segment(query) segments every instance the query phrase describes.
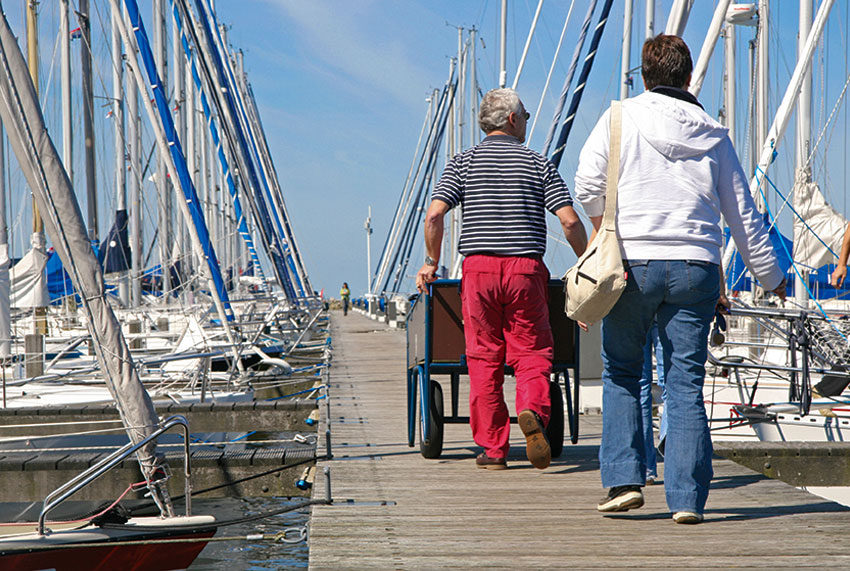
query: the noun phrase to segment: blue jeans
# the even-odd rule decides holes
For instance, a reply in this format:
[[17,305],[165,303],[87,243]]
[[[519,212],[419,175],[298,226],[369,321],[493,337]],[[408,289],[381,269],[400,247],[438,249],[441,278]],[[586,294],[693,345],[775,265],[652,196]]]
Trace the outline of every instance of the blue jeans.
[[670,510],[703,512],[713,472],[711,462],[712,450],[703,394],[709,327],[719,295],[719,269],[717,264],[696,261],[632,260],[626,263],[627,285],[620,299],[602,323],[603,393],[603,433],[599,456],[603,487],[645,484],[646,458],[640,397],[640,383],[647,333],[656,319],[663,353],[666,396],[665,410],[667,425],[664,480],[667,503]]
[[640,380],[640,397],[643,425],[644,441],[646,452],[646,477],[657,478],[657,461],[652,422],[652,410],[653,400],[652,396],[653,366],[653,352],[655,352],[658,385],[663,389],[664,385],[663,360],[663,350],[659,340],[657,323],[654,321],[647,335],[646,343],[644,347],[644,357],[642,373]]

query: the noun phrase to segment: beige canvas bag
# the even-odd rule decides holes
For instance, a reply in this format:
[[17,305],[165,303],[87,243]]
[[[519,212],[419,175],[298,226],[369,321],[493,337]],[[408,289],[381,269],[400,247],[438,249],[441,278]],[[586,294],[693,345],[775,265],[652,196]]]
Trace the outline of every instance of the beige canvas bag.
[[618,300],[626,284],[625,275],[617,236],[616,217],[618,184],[620,159],[621,121],[621,101],[614,101],[611,106],[610,125],[610,145],[607,176],[606,205],[601,225],[594,239],[574,266],[568,270],[564,277],[566,298],[565,309],[567,316],[574,320],[589,323],[599,322],[611,310]]

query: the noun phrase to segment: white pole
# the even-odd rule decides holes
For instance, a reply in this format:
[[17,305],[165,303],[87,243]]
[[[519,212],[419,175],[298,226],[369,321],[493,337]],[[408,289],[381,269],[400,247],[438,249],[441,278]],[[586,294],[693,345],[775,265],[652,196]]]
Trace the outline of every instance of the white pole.
[[655,0],[646,0],[645,5],[645,39],[649,39],[655,36]]
[[690,10],[695,0],[674,0],[665,30],[665,34],[680,36],[682,35],[686,26],[688,19]]
[[365,222],[366,240],[367,268],[367,295],[371,295],[371,243],[370,241],[372,232],[371,221],[371,206],[369,206],[367,218]]
[[[797,108],[796,178],[796,184],[807,184],[811,182],[811,170],[807,163],[811,142],[812,85],[812,77],[810,66],[807,66],[802,82]],[[805,52],[805,41],[811,31],[813,10],[812,0],[800,0],[799,9],[798,58],[803,57]],[[809,272],[804,269],[799,273],[795,273],[795,298],[800,305],[807,307],[809,298],[807,286]],[[796,192],[793,200],[798,201]],[[799,228],[796,223],[793,228]]]
[[727,13],[731,0],[721,0],[717,5],[696,64],[692,74],[692,80],[689,90],[693,95],[698,96],[702,86],[709,62],[720,35],[721,28]]
[[[133,307],[140,307],[142,300],[142,292],[141,287],[143,268],[142,219],[142,186],[140,126],[141,122],[138,101],[138,90],[132,78],[127,77],[125,89],[126,105],[126,119],[130,175],[128,183],[129,200],[133,207],[130,212],[129,223],[129,239],[131,251],[131,302]],[[130,61],[136,61],[135,43],[124,43],[125,51]],[[112,9],[118,9],[114,4]]]
[[629,95],[629,72],[631,68],[630,62],[631,54],[633,0],[625,0],[624,11],[624,22],[622,43],[621,66],[620,89],[620,100],[626,99]]
[[501,88],[505,88],[507,79],[506,62],[506,47],[507,25],[507,0],[502,0],[501,5],[500,39],[501,43],[500,48],[500,63],[499,86]]
[[61,0],[60,9],[60,42],[61,50],[60,59],[63,138],[63,162],[72,185],[74,180],[73,163],[73,138],[71,110],[71,69],[70,44],[69,0]]
[[[539,0],[527,38],[512,86],[513,90],[517,88],[518,82],[522,72],[527,55],[536,27],[540,14],[544,0]],[[627,2],[631,2],[631,0],[627,0]]]
[[[769,0],[760,0],[757,38],[756,67],[756,115],[755,119],[756,131],[755,142],[762,144],[767,140],[769,104],[768,100],[769,78]],[[764,212],[764,205],[761,196],[755,196],[756,202],[760,207],[760,211]]]
[[725,56],[725,101],[724,105],[725,113],[725,125],[729,130],[729,136],[734,146],[736,134],[736,115],[737,111],[736,100],[736,33],[735,26],[731,23],[726,23],[725,28],[724,46]]
[[[118,20],[121,16],[120,12],[113,11],[111,18],[111,38],[113,93],[113,115],[115,139],[114,144],[116,165],[115,170],[115,183],[116,211],[127,211],[126,180],[125,145],[123,96],[122,92],[123,76],[123,56],[120,37],[118,30]],[[124,307],[129,306],[130,299],[129,284],[129,276],[127,271],[122,271],[119,280],[119,300]]]
[[470,115],[471,117],[470,146],[475,146],[480,140],[480,130],[478,124],[478,87],[476,67],[476,30],[474,26],[470,31]]

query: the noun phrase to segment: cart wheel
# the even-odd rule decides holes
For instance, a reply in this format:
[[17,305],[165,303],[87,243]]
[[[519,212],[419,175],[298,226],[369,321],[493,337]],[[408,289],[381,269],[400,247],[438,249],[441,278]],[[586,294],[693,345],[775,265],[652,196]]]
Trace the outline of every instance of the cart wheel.
[[440,457],[443,445],[444,421],[444,416],[443,393],[441,386],[437,381],[431,380],[430,382],[431,386],[432,400],[430,404],[430,424],[428,432],[431,437],[426,441],[424,437],[425,432],[423,423],[424,419],[420,416],[420,451],[423,457],[430,459],[435,459]]
[[559,381],[550,382],[550,419],[546,430],[551,450],[551,456],[555,458],[559,457],[562,453],[564,441],[564,402]]

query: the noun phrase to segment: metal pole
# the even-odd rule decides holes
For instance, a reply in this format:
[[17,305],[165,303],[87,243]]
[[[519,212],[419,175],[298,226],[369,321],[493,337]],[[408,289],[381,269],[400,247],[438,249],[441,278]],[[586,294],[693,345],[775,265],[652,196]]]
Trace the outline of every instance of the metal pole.
[[717,5],[697,61],[692,74],[692,79],[689,91],[696,96],[698,96],[702,85],[709,62],[721,32],[721,28],[725,19],[731,0],[721,0]]
[[649,39],[655,37],[655,0],[646,0],[645,5],[645,39]]
[[61,49],[60,58],[63,138],[63,163],[72,185],[74,180],[73,163],[73,138],[71,108],[72,103],[71,78],[70,39],[69,4],[69,0],[61,0],[60,9],[60,45]]
[[724,105],[725,113],[725,125],[729,130],[729,136],[734,145],[736,138],[736,115],[737,111],[736,100],[736,33],[735,26],[729,22],[725,26],[724,38],[725,46],[725,70],[724,74],[725,84],[725,101]]
[[[156,181],[158,210],[158,248],[160,256],[163,302],[166,303],[172,289],[171,278],[171,253],[169,249],[171,241],[168,205],[168,185],[166,161],[162,151],[158,152]],[[165,40],[163,36],[164,0],[153,0],[153,33],[154,39],[153,50],[156,66],[160,73],[160,79],[163,83],[162,88],[163,93],[168,94],[167,81],[167,71],[165,61]]]
[[97,181],[95,149],[93,85],[92,66],[90,12],[89,0],[79,0],[79,13],[81,33],[81,74],[83,117],[85,153],[86,188],[88,236],[93,244],[97,244],[99,239],[97,199]]
[[506,69],[506,47],[507,25],[507,0],[502,0],[501,5],[500,42],[501,40],[500,51],[500,64],[499,87],[503,89],[506,85],[507,74]]
[[674,0],[664,33],[670,35],[682,36],[687,23],[690,11],[695,0]]
[[[807,165],[811,142],[812,82],[811,70],[807,67],[803,78],[797,108],[796,180],[796,184],[809,184],[811,180],[811,168]],[[798,58],[805,56],[805,42],[811,30],[813,10],[812,0],[800,0],[799,7]],[[809,298],[807,286],[809,272],[801,265],[801,272],[795,274],[795,298],[802,307],[807,307]],[[794,201],[797,202],[798,193],[794,193]],[[795,232],[801,225],[794,224]]]
[[[126,120],[130,178],[129,176],[128,187],[129,201],[132,207],[129,213],[129,237],[131,252],[131,302],[133,307],[140,307],[142,300],[142,291],[141,287],[143,268],[142,219],[142,179],[141,160],[140,115],[138,96],[138,90],[132,78],[128,76],[126,80],[125,94],[126,102]],[[135,62],[136,58],[130,45],[125,45],[126,53],[131,55],[130,60]],[[120,13],[120,9],[116,7],[115,11]]]
[[[39,67],[38,29],[38,0],[27,0],[27,60],[30,76],[37,96],[40,92]],[[46,315],[47,311],[47,294],[46,275],[43,268],[33,289],[38,299],[33,299],[34,319],[34,334],[46,335],[48,331]],[[33,250],[40,252],[46,260],[46,242],[43,223],[34,197],[33,195],[32,208],[32,223],[33,233],[31,239],[31,246]]]
[[620,100],[626,99],[629,94],[629,72],[631,68],[630,60],[631,54],[633,0],[625,0],[624,13],[624,23],[622,43],[620,90]]
[[[116,210],[126,212],[127,208],[125,155],[124,148],[124,114],[122,88],[123,78],[123,53],[121,47],[120,33],[118,31],[118,20],[121,16],[119,12],[113,10],[111,20],[111,37],[113,93],[113,117],[115,138],[114,142],[115,156],[115,180]],[[119,298],[122,305],[126,307],[129,305],[129,291],[128,272],[123,270],[119,279]]]
[[368,215],[365,222],[366,240],[367,268],[367,295],[371,295],[371,249],[370,240],[372,232],[371,221],[371,205],[368,208]]

